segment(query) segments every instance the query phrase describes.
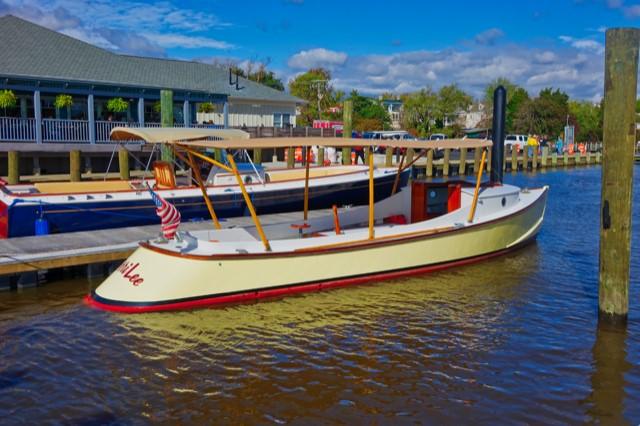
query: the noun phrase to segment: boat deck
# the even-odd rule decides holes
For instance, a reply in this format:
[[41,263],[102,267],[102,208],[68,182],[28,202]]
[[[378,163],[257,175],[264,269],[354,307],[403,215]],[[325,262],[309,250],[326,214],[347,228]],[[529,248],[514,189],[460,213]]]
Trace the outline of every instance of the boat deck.
[[[137,246],[139,241],[152,239],[158,236],[160,228],[157,224],[153,225],[111,229],[15,238],[0,240],[0,276],[18,273],[121,260],[129,256]],[[302,212],[285,213],[262,215],[260,219],[263,226],[302,222]],[[252,228],[253,224],[251,217],[237,217],[221,220],[223,228],[237,227]],[[193,231],[213,229],[212,221],[185,222],[180,225],[180,231]],[[309,219],[327,216],[332,210],[314,210],[309,212]]]

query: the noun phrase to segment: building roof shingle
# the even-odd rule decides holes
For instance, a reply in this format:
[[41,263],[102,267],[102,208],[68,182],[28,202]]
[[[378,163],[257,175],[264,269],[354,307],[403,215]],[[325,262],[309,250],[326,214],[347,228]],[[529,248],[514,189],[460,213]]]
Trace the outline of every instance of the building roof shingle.
[[123,55],[114,53],[11,15],[0,16],[0,75],[12,77],[47,79],[99,84],[189,91],[228,95],[233,98],[242,99],[299,102],[303,101],[291,95],[240,77],[239,86],[241,90],[236,90],[235,85],[229,85],[228,69],[218,66],[197,62]]

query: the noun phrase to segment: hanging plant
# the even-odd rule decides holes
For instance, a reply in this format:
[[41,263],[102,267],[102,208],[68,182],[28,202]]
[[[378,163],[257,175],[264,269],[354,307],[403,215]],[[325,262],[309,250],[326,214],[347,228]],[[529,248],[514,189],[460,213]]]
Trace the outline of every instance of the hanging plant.
[[161,113],[161,101],[155,101],[153,105],[153,111],[156,113]]
[[8,108],[10,109],[15,107],[17,103],[17,99],[14,93],[10,90],[2,90],[0,93],[0,108],[4,108],[4,114],[6,117],[6,111]]
[[54,103],[54,107],[57,109],[62,109],[67,107],[71,107],[73,104],[73,99],[71,95],[64,94],[60,94],[56,96]]
[[211,113],[215,111],[215,106],[210,102],[202,102],[204,103],[200,103],[198,107],[198,112],[203,113]]
[[106,107],[108,111],[115,113],[119,113],[127,111],[129,105],[127,101],[126,101],[121,98],[112,98],[107,102]]

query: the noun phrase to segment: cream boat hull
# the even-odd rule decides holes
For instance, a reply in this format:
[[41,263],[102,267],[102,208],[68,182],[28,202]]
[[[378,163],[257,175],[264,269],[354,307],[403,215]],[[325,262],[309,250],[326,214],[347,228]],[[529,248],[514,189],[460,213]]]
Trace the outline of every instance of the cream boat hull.
[[[160,248],[156,245],[143,244],[103,283],[87,299],[90,304],[103,309],[125,312],[138,312],[194,308],[219,303],[228,303],[365,282],[427,272],[476,261],[501,254],[519,247],[535,238],[542,224],[548,187],[504,196],[491,194],[491,188],[487,189],[478,211],[478,219],[472,223],[463,223],[469,208],[465,205],[456,212],[422,223],[376,229],[376,240],[370,241],[359,238],[357,233],[346,237],[347,242],[334,242],[335,239],[312,238],[295,240],[306,246],[278,251],[277,240],[273,244],[274,252],[224,253],[208,255],[187,254]],[[518,197],[501,215],[498,206],[500,197],[504,201],[507,196]]]

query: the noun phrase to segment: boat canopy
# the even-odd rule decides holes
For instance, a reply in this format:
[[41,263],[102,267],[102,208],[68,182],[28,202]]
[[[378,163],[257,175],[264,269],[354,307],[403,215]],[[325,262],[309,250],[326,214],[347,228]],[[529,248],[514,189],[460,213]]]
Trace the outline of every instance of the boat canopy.
[[[180,145],[184,147],[199,148],[242,149],[271,148],[306,147],[316,146],[341,147],[368,146],[375,140],[369,139],[340,138],[304,137],[281,137],[249,139],[249,134],[241,130],[229,129],[164,128],[132,128],[116,127],[111,132],[111,139],[116,140],[142,140],[148,143],[164,143]],[[464,138],[462,139],[428,140],[384,140],[383,145],[397,148],[436,149],[483,148],[493,146],[490,139],[478,139]],[[208,140],[211,138],[216,138],[221,140]]]
[[233,129],[186,128],[169,128],[141,127],[137,128],[115,127],[111,131],[110,136],[112,140],[117,141],[144,140],[147,143],[174,143],[188,141],[205,140],[212,138],[242,140],[249,139],[250,134],[241,130]]

